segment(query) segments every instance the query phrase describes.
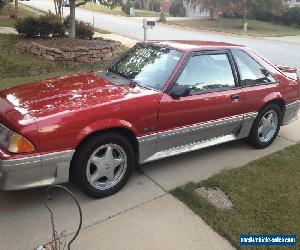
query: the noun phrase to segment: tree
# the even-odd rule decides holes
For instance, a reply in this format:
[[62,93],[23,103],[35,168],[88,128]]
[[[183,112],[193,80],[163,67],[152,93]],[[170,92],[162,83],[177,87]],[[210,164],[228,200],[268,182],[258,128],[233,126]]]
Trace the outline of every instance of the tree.
[[201,6],[202,10],[208,10],[210,17],[210,19],[214,19],[218,12],[222,11],[226,5],[227,0],[197,0],[199,1],[195,1]]
[[63,5],[62,0],[54,0],[55,12],[55,13],[62,21],[63,15]]
[[18,14],[18,0],[15,0],[15,9],[14,18],[16,18],[17,20]]
[[[69,37],[71,38],[75,38],[75,9],[80,6],[85,4],[90,1],[88,0],[69,0],[70,10],[70,22]],[[110,8],[116,7],[115,6],[115,1],[111,0],[98,0],[100,4],[101,4]]]
[[4,0],[0,0],[0,12],[1,14],[1,10],[5,7],[6,3]]
[[241,13],[243,21],[243,28],[247,20],[247,16],[248,14],[251,10],[256,1],[257,0],[229,0],[229,5],[228,3],[227,11],[232,11]]

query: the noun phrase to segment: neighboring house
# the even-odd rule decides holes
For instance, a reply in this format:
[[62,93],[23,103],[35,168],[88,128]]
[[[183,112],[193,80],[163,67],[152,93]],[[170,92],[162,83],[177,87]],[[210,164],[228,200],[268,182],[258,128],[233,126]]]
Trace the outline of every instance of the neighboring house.
[[295,7],[300,7],[300,0],[284,0],[284,1],[290,8]]

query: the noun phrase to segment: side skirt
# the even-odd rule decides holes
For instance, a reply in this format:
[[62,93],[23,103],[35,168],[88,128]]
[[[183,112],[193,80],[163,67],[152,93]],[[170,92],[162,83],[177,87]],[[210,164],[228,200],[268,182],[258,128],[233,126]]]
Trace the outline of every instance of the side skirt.
[[[196,124],[189,126],[163,132],[155,133],[138,138],[139,146],[139,156],[140,154],[139,162],[140,164],[176,155],[204,148],[235,140],[245,138],[249,135],[253,123],[258,114],[256,111],[239,115],[220,119],[203,123]],[[181,144],[184,140],[185,144]]]
[[228,135],[222,136],[208,140],[189,144],[190,145],[183,145],[173,148],[155,153],[154,155],[144,161],[144,163],[165,158],[168,157],[185,153],[205,148],[220,144],[231,141],[236,140],[236,136],[232,134]]

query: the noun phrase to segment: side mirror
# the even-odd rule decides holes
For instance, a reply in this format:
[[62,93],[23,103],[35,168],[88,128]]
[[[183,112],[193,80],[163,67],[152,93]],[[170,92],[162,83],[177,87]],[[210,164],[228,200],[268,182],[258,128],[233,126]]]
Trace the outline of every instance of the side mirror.
[[185,85],[177,85],[177,84],[173,86],[169,92],[169,95],[173,97],[181,97],[188,96],[189,94],[189,88]]

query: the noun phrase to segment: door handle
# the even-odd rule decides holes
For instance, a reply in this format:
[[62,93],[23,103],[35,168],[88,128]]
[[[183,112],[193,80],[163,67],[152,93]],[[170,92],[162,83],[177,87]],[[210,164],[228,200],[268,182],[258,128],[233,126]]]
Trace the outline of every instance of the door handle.
[[240,96],[238,95],[231,95],[231,100],[234,101],[238,101],[240,98]]

